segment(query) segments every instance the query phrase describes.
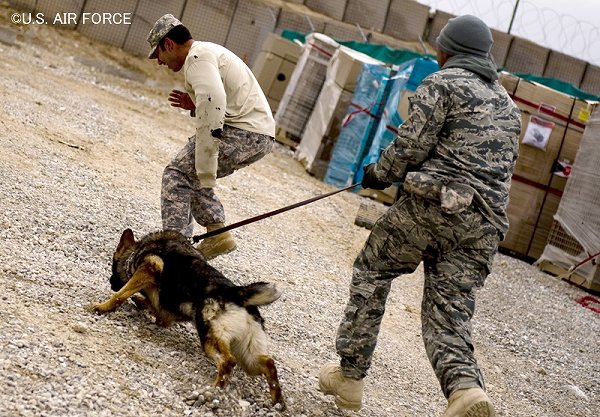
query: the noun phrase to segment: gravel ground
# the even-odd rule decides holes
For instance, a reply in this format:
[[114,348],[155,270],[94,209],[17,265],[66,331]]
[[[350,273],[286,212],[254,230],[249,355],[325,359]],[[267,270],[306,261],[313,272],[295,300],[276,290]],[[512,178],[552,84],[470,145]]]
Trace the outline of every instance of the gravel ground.
[[[424,352],[420,335],[419,312],[423,277],[421,269],[395,281],[365,393],[365,407],[360,413],[344,413],[317,390],[318,366],[334,358],[334,336],[346,300],[351,264],[369,232],[353,224],[359,205],[366,200],[349,192],[234,230],[239,250],[212,263],[239,284],[262,279],[276,283],[284,293],[279,301],[262,309],[288,407],[286,411],[270,408],[266,382],[236,371],[229,389],[211,389],[214,367],[203,355],[193,327],[189,322],[165,329],[155,326],[149,316],[129,303],[113,314],[98,317],[84,308],[111,295],[108,279],[111,255],[123,229],[130,226],[138,236],[159,228],[160,177],[164,166],[194,129],[190,118],[166,104],[167,91],[181,85],[181,78],[110,47],[96,44],[74,33],[43,27],[19,28],[16,46],[0,45],[0,202],[0,298],[0,416],[383,416],[440,416],[446,405]],[[523,417],[600,416],[599,315],[575,303],[585,293],[518,260],[498,254],[494,270],[480,294],[474,322],[474,341],[491,397],[500,416]],[[256,164],[220,181],[217,190],[223,201],[231,223],[333,190],[308,175],[287,149],[278,145],[275,152]],[[9,9],[0,5],[0,25],[9,26]]]

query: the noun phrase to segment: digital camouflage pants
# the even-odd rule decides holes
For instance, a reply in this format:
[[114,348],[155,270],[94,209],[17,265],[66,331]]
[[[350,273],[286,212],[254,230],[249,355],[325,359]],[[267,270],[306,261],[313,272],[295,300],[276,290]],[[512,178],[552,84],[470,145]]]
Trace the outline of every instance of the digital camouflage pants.
[[[225,215],[223,206],[212,188],[201,188],[196,176],[195,163],[195,136],[191,136],[188,142],[166,167],[163,173],[161,195],[161,209],[162,221],[164,230],[170,229],[179,231],[187,236],[191,236],[193,232],[193,220],[203,226],[210,224],[225,222]],[[272,151],[274,142],[272,137],[225,125],[223,130],[219,149],[217,178],[227,176],[239,169],[247,166],[259,160]]]
[[499,242],[499,233],[472,205],[461,213],[449,215],[442,212],[439,204],[405,193],[375,224],[366,243],[354,263],[349,299],[337,335],[336,345],[344,375],[357,379],[365,377],[370,366],[392,281],[400,275],[413,272],[420,262],[424,262],[425,279],[421,310],[422,334],[427,354],[446,398],[457,389],[477,387],[485,388],[483,378],[475,358],[471,337],[471,321],[475,306],[475,291],[484,284]]

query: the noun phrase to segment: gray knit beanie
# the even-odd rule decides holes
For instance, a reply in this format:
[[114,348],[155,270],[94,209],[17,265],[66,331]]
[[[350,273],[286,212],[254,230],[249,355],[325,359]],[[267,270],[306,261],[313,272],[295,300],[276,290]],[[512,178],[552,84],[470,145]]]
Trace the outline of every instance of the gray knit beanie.
[[439,49],[451,55],[467,54],[485,57],[489,55],[493,42],[492,34],[488,26],[480,19],[471,15],[464,15],[449,19],[437,38],[436,42]]

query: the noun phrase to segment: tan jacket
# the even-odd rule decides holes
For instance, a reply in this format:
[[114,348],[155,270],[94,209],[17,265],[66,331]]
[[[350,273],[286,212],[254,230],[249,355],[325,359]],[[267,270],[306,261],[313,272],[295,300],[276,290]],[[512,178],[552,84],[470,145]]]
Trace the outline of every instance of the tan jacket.
[[196,105],[196,148],[195,161],[196,171],[202,187],[214,187],[215,183],[218,163],[219,136],[224,124],[234,127],[275,137],[275,124],[270,107],[263,92],[250,69],[240,58],[224,47],[214,43],[195,41],[190,49],[183,67],[186,90]]

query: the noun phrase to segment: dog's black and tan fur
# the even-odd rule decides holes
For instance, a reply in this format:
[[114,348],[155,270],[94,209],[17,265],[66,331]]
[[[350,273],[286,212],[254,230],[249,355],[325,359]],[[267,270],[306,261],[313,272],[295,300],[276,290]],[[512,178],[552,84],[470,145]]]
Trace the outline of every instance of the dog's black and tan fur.
[[227,384],[234,366],[238,363],[249,375],[265,375],[273,404],[284,404],[274,361],[267,352],[267,340],[258,306],[269,304],[279,298],[280,294],[272,283],[257,282],[246,286],[237,286],[216,269],[208,264],[204,258],[183,235],[174,231],[162,231],[149,234],[136,242],[132,231],[128,228],[123,233],[113,258],[112,273],[110,284],[115,293],[108,301],[91,306],[96,311],[102,313],[113,311],[130,297],[139,292],[145,296],[144,306],[149,307],[156,317],[157,324],[168,326],[176,320],[194,320],[204,352],[217,366],[216,386],[223,387]]

